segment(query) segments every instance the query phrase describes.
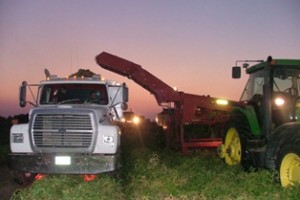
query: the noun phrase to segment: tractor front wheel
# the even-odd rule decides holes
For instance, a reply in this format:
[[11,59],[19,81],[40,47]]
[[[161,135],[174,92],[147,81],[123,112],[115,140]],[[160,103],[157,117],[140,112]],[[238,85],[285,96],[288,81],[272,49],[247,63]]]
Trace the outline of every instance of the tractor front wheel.
[[284,187],[292,186],[296,184],[300,184],[300,142],[297,143],[289,144],[288,144],[282,147],[278,153],[277,156],[278,161],[277,164],[277,171],[278,169],[281,185]]
[[226,164],[231,165],[241,164],[242,154],[242,146],[239,134],[236,128],[232,127],[228,129],[228,130],[226,133],[223,144],[221,146],[219,152],[220,157],[223,158],[224,158]]

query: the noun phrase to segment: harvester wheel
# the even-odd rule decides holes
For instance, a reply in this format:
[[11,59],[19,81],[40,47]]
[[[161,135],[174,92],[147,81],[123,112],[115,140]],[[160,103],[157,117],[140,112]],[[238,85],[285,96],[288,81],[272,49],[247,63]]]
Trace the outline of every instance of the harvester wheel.
[[282,186],[285,187],[292,186],[296,184],[300,184],[300,142],[295,142],[292,144],[290,143],[283,146],[279,151],[277,155],[277,161],[276,166],[279,173],[280,181]]

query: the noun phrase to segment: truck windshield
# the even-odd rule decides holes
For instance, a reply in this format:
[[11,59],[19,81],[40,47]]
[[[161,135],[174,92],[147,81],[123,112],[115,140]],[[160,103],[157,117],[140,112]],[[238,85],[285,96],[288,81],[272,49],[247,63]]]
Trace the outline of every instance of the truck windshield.
[[76,83],[69,84],[63,83],[65,84],[49,84],[43,85],[41,89],[41,93],[40,104],[44,105],[51,104],[91,104],[108,105],[108,96],[106,86],[105,84],[74,84]]

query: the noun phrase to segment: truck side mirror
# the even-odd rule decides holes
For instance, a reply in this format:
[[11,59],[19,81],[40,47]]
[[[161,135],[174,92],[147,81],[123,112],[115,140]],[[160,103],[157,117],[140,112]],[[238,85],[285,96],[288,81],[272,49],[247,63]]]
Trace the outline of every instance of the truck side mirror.
[[128,95],[129,91],[128,93],[128,87],[124,84],[122,88],[123,92],[122,90],[123,97],[122,95],[123,101],[124,102],[128,102]]
[[25,107],[26,105],[26,98],[27,82],[25,81],[23,81],[20,87],[19,99],[19,103],[20,107]]
[[128,87],[124,84],[123,83],[122,89],[122,93],[123,103],[121,105],[121,109],[123,110],[127,110],[128,108],[128,104],[127,104],[129,96],[128,98],[129,91],[128,93]]
[[233,66],[235,67],[232,67],[232,78],[237,79],[241,77],[241,67],[237,66]]

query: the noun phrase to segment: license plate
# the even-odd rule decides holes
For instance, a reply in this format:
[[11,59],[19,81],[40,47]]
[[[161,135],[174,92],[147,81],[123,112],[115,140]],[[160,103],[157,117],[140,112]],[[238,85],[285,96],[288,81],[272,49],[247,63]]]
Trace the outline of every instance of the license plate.
[[55,165],[70,165],[71,163],[71,157],[69,156],[55,156]]

